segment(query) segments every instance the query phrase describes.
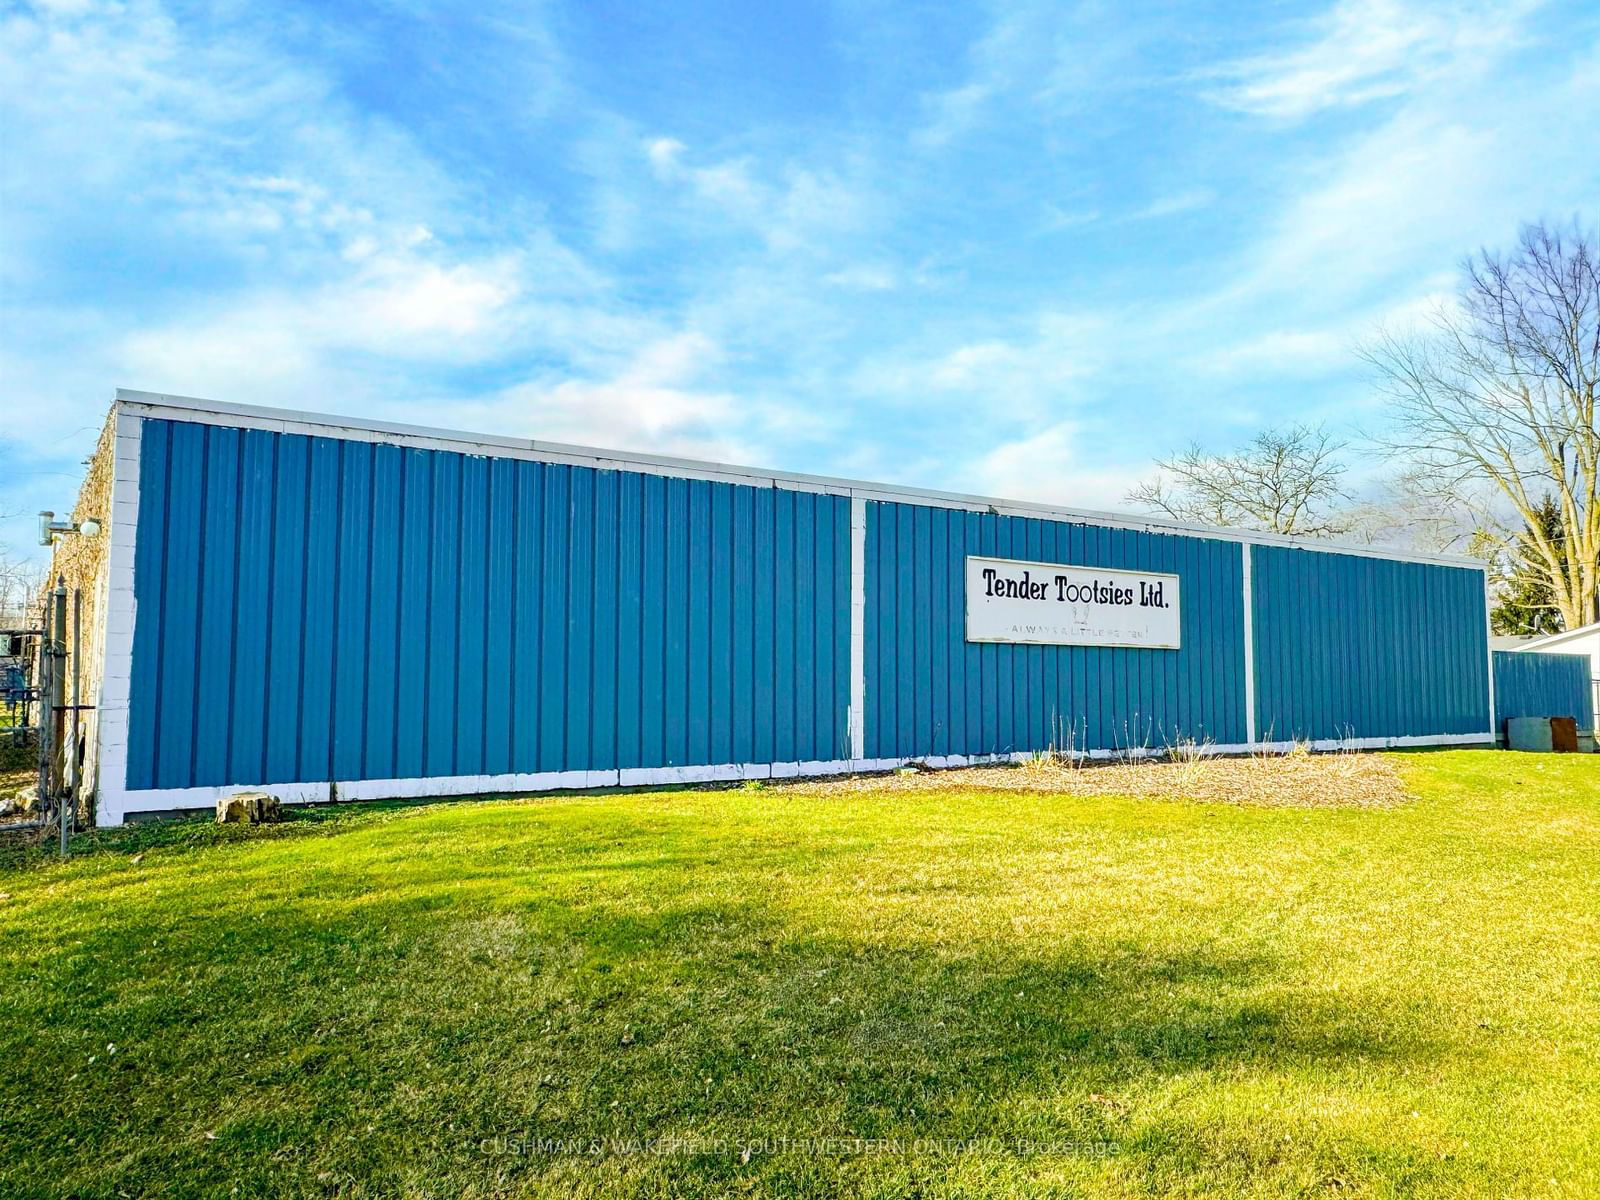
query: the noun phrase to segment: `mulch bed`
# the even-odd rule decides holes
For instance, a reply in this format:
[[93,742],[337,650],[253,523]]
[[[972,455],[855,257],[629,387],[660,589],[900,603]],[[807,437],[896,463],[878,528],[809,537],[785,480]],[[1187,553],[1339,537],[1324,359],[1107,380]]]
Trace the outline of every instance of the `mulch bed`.
[[1332,807],[1389,808],[1410,800],[1392,760],[1380,755],[1357,753],[1314,754],[1298,751],[1285,754],[1195,758],[1187,761],[1149,760],[1074,763],[1050,757],[1018,765],[986,766],[816,779],[771,785],[816,794],[895,790],[910,792],[992,790],[1075,796],[1121,796],[1253,806],[1321,808]]

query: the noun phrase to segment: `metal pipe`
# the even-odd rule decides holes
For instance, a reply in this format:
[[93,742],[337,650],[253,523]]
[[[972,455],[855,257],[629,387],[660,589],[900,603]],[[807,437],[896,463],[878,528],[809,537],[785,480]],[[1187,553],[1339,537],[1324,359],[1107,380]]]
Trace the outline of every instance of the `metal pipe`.
[[81,655],[82,589],[75,587],[72,592],[73,606],[71,664],[72,685],[71,706],[68,710],[71,733],[68,756],[69,804],[75,825],[79,796],[82,789],[81,780],[82,741]]
[[53,740],[56,759],[56,815],[59,828],[59,853],[64,859],[67,855],[73,815],[70,793],[66,785],[66,714],[63,710],[66,677],[64,660],[67,655],[67,591],[64,576],[58,575],[57,585],[54,591],[54,605],[55,641],[51,651],[55,661],[53,695],[52,722],[58,734]]
[[72,664],[72,705],[77,706],[81,705],[81,681],[80,660],[82,609],[82,588],[73,588]]
[[51,803],[50,789],[51,741],[53,711],[51,694],[52,658],[50,653],[52,606],[47,598],[43,607],[43,629],[38,652],[38,679],[36,688],[38,715],[36,726],[38,733],[38,775],[36,791],[36,804],[42,814]]

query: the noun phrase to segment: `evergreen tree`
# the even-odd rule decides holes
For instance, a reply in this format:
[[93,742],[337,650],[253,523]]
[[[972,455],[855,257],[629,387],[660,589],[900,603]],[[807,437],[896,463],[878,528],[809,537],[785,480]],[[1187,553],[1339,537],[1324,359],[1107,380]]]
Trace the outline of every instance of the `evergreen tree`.
[[1548,565],[1537,549],[1536,534],[1532,526],[1536,521],[1539,533],[1555,548],[1565,568],[1566,550],[1560,509],[1553,497],[1547,494],[1533,512],[1529,528],[1521,531],[1500,558],[1495,570],[1499,587],[1498,601],[1491,615],[1491,627],[1497,635],[1540,635],[1562,632],[1564,625]]

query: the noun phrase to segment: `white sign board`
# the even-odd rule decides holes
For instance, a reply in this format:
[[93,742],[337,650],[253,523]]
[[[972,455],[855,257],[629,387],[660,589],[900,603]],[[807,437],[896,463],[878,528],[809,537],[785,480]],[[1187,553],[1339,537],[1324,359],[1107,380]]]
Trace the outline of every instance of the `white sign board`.
[[1171,649],[1180,648],[1179,576],[1174,575],[969,556],[966,561],[966,641],[1052,645],[1113,646]]

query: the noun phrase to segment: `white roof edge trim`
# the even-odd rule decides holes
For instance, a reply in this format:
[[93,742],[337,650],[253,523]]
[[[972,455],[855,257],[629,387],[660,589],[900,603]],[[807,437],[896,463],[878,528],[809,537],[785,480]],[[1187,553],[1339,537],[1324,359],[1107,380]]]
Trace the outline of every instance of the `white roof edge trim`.
[[185,413],[262,422],[266,426],[291,424],[316,427],[335,437],[345,431],[456,445],[469,454],[514,450],[531,457],[564,460],[583,457],[612,470],[634,465],[719,481],[794,486],[881,501],[939,505],[1016,516],[1374,558],[1452,566],[1487,572],[1483,561],[1462,555],[1420,553],[1300,538],[1257,531],[1189,524],[1160,517],[1084,509],[828,476],[813,475],[638,452],[502,436],[296,410],[229,403],[178,395],[117,388],[114,402],[139,415],[183,420]]
[[1600,629],[1600,622],[1593,622],[1577,628],[1543,636],[1522,644],[1514,648],[1514,652],[1532,651],[1544,646],[1559,643],[1567,639],[1595,632]]

